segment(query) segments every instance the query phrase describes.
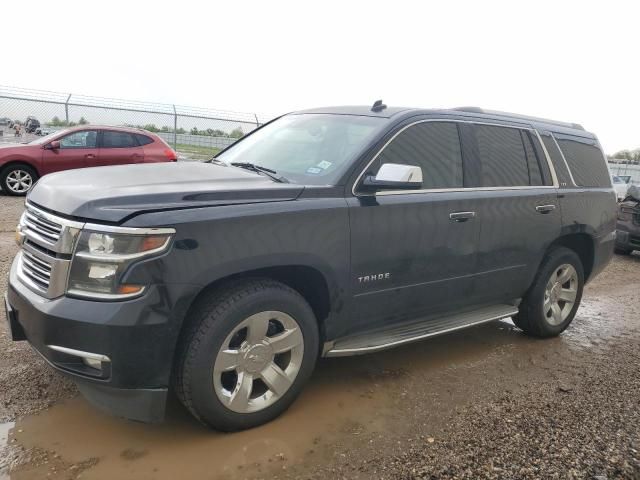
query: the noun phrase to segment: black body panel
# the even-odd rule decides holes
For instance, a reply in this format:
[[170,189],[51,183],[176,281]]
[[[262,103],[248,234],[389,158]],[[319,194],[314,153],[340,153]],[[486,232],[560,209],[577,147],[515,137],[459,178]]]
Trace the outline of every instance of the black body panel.
[[[175,347],[192,303],[207,287],[240,275],[285,277],[294,285],[313,285],[308,293],[320,323],[323,343],[422,317],[436,320],[439,314],[498,304],[515,305],[525,295],[550,245],[579,241],[584,246],[587,276],[592,279],[610,260],[615,239],[616,207],[613,188],[577,188],[559,150],[552,152],[554,134],[574,135],[597,143],[595,136],[574,125],[507,114],[457,110],[427,110],[391,108],[372,113],[368,107],[336,107],[303,112],[310,114],[369,115],[383,118],[386,126],[359,151],[358,157],[334,186],[311,186],[277,182],[253,172],[211,164],[173,163],[90,168],[45,176],[29,194],[28,201],[58,216],[125,227],[172,227],[176,231],[169,253],[133,265],[121,281],[150,286],[142,297],[116,302],[82,300],[63,296],[49,301],[26,288],[16,276],[14,261],[7,298],[16,315],[12,322],[16,341],[25,337],[52,365],[81,380],[87,396],[115,413],[139,419],[157,419],[162,413],[173,364]],[[403,129],[418,121],[454,121],[459,125],[461,153],[464,163],[464,187],[429,191],[371,193],[358,191],[358,182],[374,163],[377,153]],[[505,126],[540,134],[552,165],[553,181],[535,186],[483,188],[478,148],[474,138],[472,123]],[[78,365],[46,345],[60,345],[110,356],[112,364],[104,378],[92,378]],[[118,400],[129,398],[134,406],[129,413]],[[128,398],[127,389],[138,392]]]

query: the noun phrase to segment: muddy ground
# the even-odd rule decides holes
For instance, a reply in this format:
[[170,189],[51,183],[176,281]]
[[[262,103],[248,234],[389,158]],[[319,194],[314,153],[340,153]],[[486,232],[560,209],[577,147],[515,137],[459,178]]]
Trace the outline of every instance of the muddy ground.
[[[561,337],[543,341],[526,337],[508,321],[499,321],[382,353],[359,357],[322,360],[308,388],[285,415],[266,426],[233,435],[208,431],[191,419],[175,400],[171,401],[167,421],[161,425],[146,425],[112,418],[96,411],[78,396],[73,384],[49,368],[25,343],[10,343],[2,317],[0,324],[0,479],[113,479],[357,478],[417,478],[584,479],[640,479],[640,255],[618,258],[586,288],[583,303],[572,326]],[[10,261],[16,251],[12,233],[23,203],[18,199],[0,197],[0,289],[4,290]]]

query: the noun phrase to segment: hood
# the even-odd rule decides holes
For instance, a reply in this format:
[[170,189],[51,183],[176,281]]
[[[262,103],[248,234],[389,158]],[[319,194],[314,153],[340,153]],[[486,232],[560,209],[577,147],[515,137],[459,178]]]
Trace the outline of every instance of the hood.
[[117,223],[132,215],[148,211],[208,206],[293,200],[304,190],[304,186],[275,182],[266,176],[237,168],[197,162],[161,163],[100,167],[77,169],[47,175],[40,179],[28,195],[28,201],[52,211],[71,216]]
[[[10,149],[21,150],[27,148],[31,149],[34,148],[34,145],[30,145],[25,143],[13,143],[9,142],[7,143],[0,143],[0,154],[4,154],[8,153],[7,150]],[[36,147],[40,148],[41,146],[39,145]]]

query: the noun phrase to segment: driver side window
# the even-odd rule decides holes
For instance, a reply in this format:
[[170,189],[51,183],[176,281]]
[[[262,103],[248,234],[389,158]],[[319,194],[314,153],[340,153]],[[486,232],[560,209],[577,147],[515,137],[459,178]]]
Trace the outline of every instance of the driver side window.
[[422,168],[423,180],[422,189],[438,189],[463,187],[463,167],[460,140],[456,123],[450,122],[423,122],[410,126],[403,131],[382,151],[373,166],[375,175],[382,164],[388,163],[418,166]]
[[85,131],[77,131],[70,134],[60,139],[60,149],[85,148],[96,148],[97,132],[94,130],[89,130]]

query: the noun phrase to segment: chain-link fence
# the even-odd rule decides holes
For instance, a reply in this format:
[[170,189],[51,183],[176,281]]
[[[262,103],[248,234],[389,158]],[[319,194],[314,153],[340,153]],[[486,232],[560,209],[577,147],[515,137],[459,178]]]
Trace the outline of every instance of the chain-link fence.
[[131,126],[145,129],[158,134],[173,147],[184,159],[206,159],[260,125],[258,114],[213,110],[204,108],[96,97],[13,87],[0,86],[0,142],[24,142],[66,127],[86,124],[99,125]]

